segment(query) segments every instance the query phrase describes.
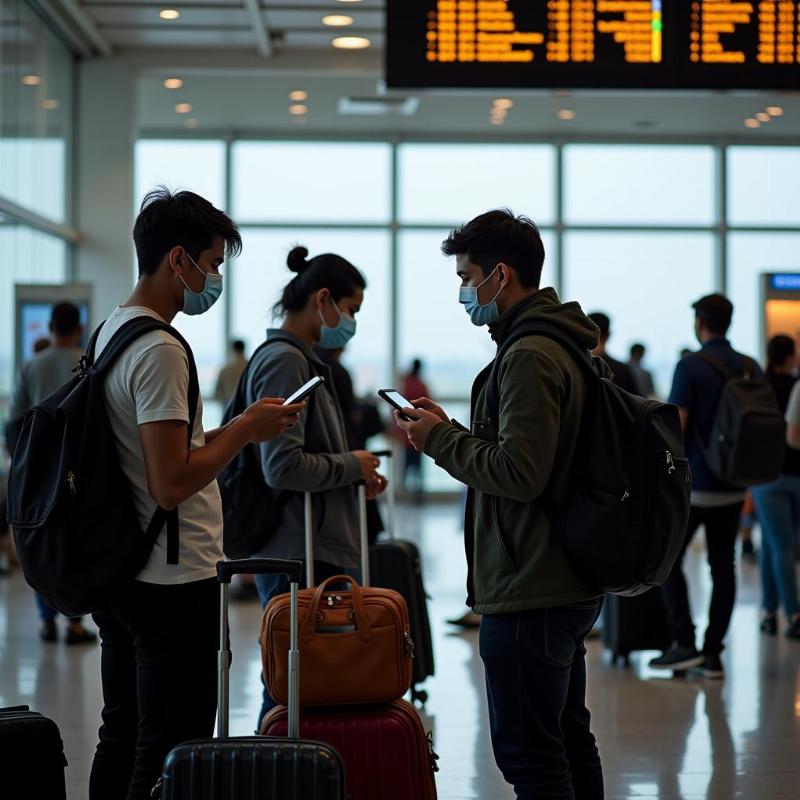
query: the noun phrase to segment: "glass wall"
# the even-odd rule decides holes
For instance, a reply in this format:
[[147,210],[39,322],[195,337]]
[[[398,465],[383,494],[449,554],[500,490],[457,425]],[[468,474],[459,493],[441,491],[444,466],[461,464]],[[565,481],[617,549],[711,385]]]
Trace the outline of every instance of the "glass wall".
[[[625,361],[632,343],[644,342],[660,395],[666,395],[681,348],[694,346],[692,303],[702,295],[726,287],[737,307],[732,335],[735,346],[760,356],[758,276],[763,270],[800,270],[800,212],[793,198],[800,181],[800,148],[661,144],[477,144],[426,142],[201,141],[150,141],[137,145],[137,197],[158,182],[191,188],[221,201],[243,228],[244,252],[226,271],[226,305],[197,332],[208,384],[223,360],[225,338],[243,338],[252,352],[273,320],[272,308],[290,275],[285,262],[290,247],[301,243],[313,254],[331,251],[347,257],[363,271],[369,283],[357,336],[345,356],[360,395],[373,396],[376,389],[394,382],[415,356],[424,359],[429,390],[453,413],[466,418],[473,376],[491,359],[494,347],[485,330],[472,327],[457,302],[458,284],[453,265],[439,250],[451,227],[488,209],[506,206],[537,221],[548,253],[542,281],[589,310],[605,311],[612,317],[611,354]],[[433,466],[428,471],[429,488],[457,488]],[[207,167],[201,175],[195,168],[199,160]]]
[[4,416],[4,407],[14,382],[14,285],[18,283],[62,283],[68,280],[71,250],[69,165],[71,153],[73,58],[70,52],[26,2],[19,0],[0,0],[0,174],[0,251],[3,255],[3,264],[0,268],[0,423]]

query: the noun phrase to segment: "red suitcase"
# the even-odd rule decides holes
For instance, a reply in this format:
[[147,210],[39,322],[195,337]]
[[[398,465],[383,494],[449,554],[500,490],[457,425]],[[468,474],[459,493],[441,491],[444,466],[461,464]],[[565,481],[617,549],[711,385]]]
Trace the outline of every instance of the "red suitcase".
[[[351,800],[437,800],[434,772],[438,771],[431,734],[425,732],[420,716],[414,707],[403,699],[390,704],[366,708],[318,710],[300,715],[300,736],[323,742],[335,748],[344,761]],[[270,736],[285,736],[287,731],[287,709],[281,706],[274,709],[265,717],[261,733]]]

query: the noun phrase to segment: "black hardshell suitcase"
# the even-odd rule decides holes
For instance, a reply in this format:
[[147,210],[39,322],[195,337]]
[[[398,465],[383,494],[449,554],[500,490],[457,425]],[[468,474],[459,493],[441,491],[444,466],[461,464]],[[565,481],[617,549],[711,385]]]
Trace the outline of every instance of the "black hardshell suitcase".
[[[370,568],[372,585],[395,590],[403,596],[408,606],[411,638],[414,644],[414,654],[411,696],[413,700],[424,704],[428,697],[427,692],[419,687],[427,678],[434,675],[435,669],[433,642],[419,550],[413,542],[396,539],[393,488],[396,481],[392,480],[389,487],[387,525],[390,539],[373,545],[370,549]],[[380,451],[373,454],[382,457],[391,457],[391,451]]]
[[[218,730],[216,739],[188,742],[173,749],[166,759],[160,784],[160,800],[346,800],[346,783],[343,763],[337,751],[326,744],[299,739],[299,654],[297,646],[297,595],[303,562],[266,559],[246,559],[218,563],[217,571],[221,586]],[[289,738],[247,737],[228,737],[230,652],[228,630],[228,592],[231,579],[235,574],[289,574],[291,581],[292,611],[292,641],[289,654]]]
[[672,641],[666,611],[660,591],[655,589],[636,597],[624,597],[610,594],[606,595],[603,613],[603,639],[605,646],[611,651],[613,663],[622,660],[627,667],[630,662],[630,654],[635,651],[650,650],[666,650]]
[[50,800],[66,800],[65,770],[67,763],[64,753],[62,738],[56,723],[38,713],[30,711],[28,705],[0,709],[0,772],[2,776],[2,793],[5,798],[40,798]]

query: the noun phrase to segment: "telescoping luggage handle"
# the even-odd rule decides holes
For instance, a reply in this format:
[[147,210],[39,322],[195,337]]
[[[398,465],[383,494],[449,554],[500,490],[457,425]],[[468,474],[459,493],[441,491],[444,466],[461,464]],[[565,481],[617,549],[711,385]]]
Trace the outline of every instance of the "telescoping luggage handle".
[[393,450],[387,448],[386,450],[372,451],[372,455],[380,459],[385,458],[389,461],[389,484],[385,494],[386,500],[387,522],[386,531],[391,539],[396,539],[396,490],[398,478],[396,461]]
[[[361,585],[365,587],[370,585],[370,570],[367,507],[365,481],[360,481],[357,485],[361,564]],[[314,532],[312,498],[312,493],[306,492],[304,496],[305,550],[306,580],[306,586],[312,588],[316,585],[314,565]]]
[[287,574],[290,581],[290,645],[288,657],[288,736],[295,739],[299,738],[299,701],[298,594],[303,565],[301,561],[256,558],[217,562],[217,575],[220,586],[220,645],[218,657],[218,719],[217,738],[227,737],[229,732],[229,701],[231,653],[229,643],[229,621],[228,617],[229,589],[231,580],[236,574],[271,575]]

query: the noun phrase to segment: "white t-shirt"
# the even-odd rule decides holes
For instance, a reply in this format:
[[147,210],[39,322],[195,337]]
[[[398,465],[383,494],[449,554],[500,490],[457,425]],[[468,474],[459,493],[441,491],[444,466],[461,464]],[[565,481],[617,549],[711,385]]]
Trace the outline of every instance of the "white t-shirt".
[[[173,420],[189,421],[187,393],[189,374],[187,354],[180,342],[166,332],[154,331],[140,336],[120,357],[107,376],[105,386],[107,410],[119,450],[121,465],[133,488],[135,504],[143,532],[147,529],[157,505],[148,493],[145,466],[139,435],[139,426],[146,423]],[[222,509],[218,484],[214,481],[179,506],[180,538],[179,564],[167,564],[166,528],[161,532],[147,564],[137,577],[140,581],[157,584],[183,584],[215,577],[215,564],[222,559]],[[145,307],[118,307],[105,322],[98,339],[96,356],[100,354],[112,336],[125,323],[143,314],[161,320],[157,313]],[[191,445],[192,449],[205,446],[205,439],[202,424],[202,403],[199,398]]]

